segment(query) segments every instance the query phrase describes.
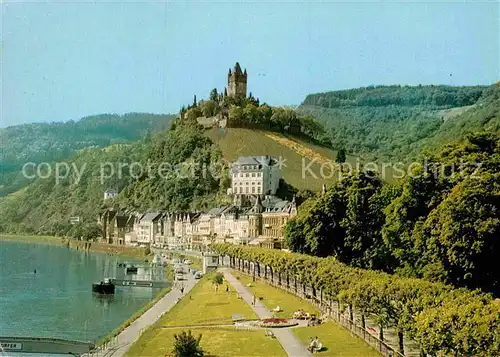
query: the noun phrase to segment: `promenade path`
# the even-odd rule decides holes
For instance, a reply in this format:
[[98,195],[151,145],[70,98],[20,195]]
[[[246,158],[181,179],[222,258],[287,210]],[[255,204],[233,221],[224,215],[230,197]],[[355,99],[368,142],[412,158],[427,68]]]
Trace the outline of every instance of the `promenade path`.
[[183,281],[184,291],[182,295],[178,288],[174,288],[148,310],[137,319],[129,326],[125,329],[110,343],[102,350],[86,356],[111,357],[123,357],[132,345],[140,336],[145,329],[149,327],[157,321],[177,303],[179,299],[185,295],[196,285],[199,280],[194,279],[192,274],[184,274],[188,279]]
[[[233,287],[248,305],[249,304],[256,313],[260,319],[264,318],[273,317],[273,315],[269,309],[263,305],[260,301],[256,301],[254,306],[251,304],[253,295],[243,284],[230,273],[229,269],[224,268],[220,269],[223,273],[225,278]],[[274,334],[284,349],[288,356],[293,357],[300,357],[313,356],[307,349],[293,334],[289,329],[276,328],[278,329],[273,329]]]

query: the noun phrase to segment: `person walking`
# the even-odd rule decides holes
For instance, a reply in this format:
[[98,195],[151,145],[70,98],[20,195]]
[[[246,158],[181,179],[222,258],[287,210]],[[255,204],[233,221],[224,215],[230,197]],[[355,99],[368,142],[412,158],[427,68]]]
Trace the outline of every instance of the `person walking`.
[[252,305],[255,306],[255,304],[256,298],[255,300],[255,295],[253,295],[252,298]]

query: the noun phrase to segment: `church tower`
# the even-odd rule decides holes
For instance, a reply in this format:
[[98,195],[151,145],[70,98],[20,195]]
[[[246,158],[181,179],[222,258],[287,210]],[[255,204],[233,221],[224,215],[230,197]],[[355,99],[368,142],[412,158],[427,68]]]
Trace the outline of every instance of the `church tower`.
[[246,69],[242,72],[240,65],[237,61],[232,72],[229,68],[228,79],[228,95],[241,98],[246,98],[247,88],[247,73]]

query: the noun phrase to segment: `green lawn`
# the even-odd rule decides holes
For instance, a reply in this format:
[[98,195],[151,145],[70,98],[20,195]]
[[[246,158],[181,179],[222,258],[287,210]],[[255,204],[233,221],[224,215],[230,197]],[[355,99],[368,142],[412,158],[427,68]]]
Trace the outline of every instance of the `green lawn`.
[[[286,182],[299,189],[305,189],[320,190],[323,183],[330,184],[336,180],[332,178],[323,179],[320,174],[321,165],[317,162],[313,163],[309,166],[312,160],[303,156],[291,148],[266,136],[266,134],[272,134],[284,138],[282,134],[266,132],[258,130],[239,128],[230,128],[221,136],[221,129],[215,129],[207,130],[206,135],[219,145],[224,157],[228,160],[232,161],[236,160],[238,156],[253,155],[271,155],[277,157],[281,157],[286,160],[281,173]],[[317,146],[311,144],[299,139],[293,139],[293,140],[317,153]],[[330,159],[334,160],[336,154],[333,150],[324,149],[321,154]],[[325,167],[325,174],[327,177],[330,173],[329,169]],[[306,168],[310,168],[314,175],[310,175]],[[303,178],[303,165],[306,174]]]
[[328,357],[379,357],[380,355],[377,351],[360,339],[351,335],[348,331],[334,322],[329,322],[319,326],[311,327],[300,327],[292,329],[293,333],[305,344],[309,344],[310,338],[313,337],[318,337],[325,349],[314,355]]
[[[264,331],[258,330],[238,330],[232,327],[213,327],[205,328],[194,328],[190,330],[195,336],[202,335],[201,342],[201,346],[205,352],[206,357],[212,356],[223,357],[262,357],[264,356],[275,357],[287,356],[278,341],[265,336]],[[163,357],[171,353],[174,339],[174,334],[183,330],[182,329],[156,329],[152,331],[146,331],[143,335],[131,348],[125,355],[131,357]]]
[[[292,331],[305,345],[308,345],[311,337],[317,336],[327,350],[317,353],[318,356],[361,357],[380,356],[380,354],[359,338],[351,335],[346,329],[334,322],[329,322],[322,325],[313,327],[301,327],[293,328]],[[252,282],[252,277],[233,270],[232,274],[236,277],[251,291],[258,297],[263,297],[262,303],[271,310],[278,305],[282,308],[283,312],[275,314],[278,317],[291,317],[296,310],[301,309],[307,312],[312,313],[319,314],[316,308],[308,302],[292,294],[261,281]],[[250,282],[251,286],[247,287]]]
[[213,326],[187,328],[178,328],[174,326],[205,325],[231,324],[233,314],[242,314],[247,319],[256,319],[257,317],[251,308],[233,292],[225,293],[225,282],[216,292],[211,280],[213,273],[207,275],[177,304],[154,325],[147,330],[125,355],[130,357],[151,356],[163,357],[171,352],[175,333],[190,329],[195,335],[202,334],[201,345],[207,356],[287,356],[277,340],[266,337],[264,330],[239,330],[233,327]]
[[[294,312],[301,309],[309,313],[319,314],[318,310],[310,303],[292,294],[277,288],[276,288],[257,279],[254,283],[250,276],[235,271],[231,273],[236,277],[254,294],[259,298],[262,298],[261,302],[272,311],[278,304],[283,311],[281,312],[275,313],[277,317],[291,318]],[[247,285],[251,283],[251,287]]]
[[216,291],[211,279],[214,273],[210,273],[205,276],[189,293],[164,316],[159,321],[159,325],[172,326],[201,325],[208,324],[223,324],[232,323],[232,314],[239,314],[244,315],[246,319],[257,319],[256,315],[250,307],[241,299],[239,299],[233,288],[229,293],[225,293],[225,283]]

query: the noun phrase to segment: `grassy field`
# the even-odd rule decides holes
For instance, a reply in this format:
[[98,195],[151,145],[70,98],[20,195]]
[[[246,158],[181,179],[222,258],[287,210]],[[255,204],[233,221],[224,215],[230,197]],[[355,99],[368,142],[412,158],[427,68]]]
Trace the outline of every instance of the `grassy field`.
[[198,285],[193,288],[178,304],[176,304],[168,314],[160,319],[159,324],[165,326],[203,325],[208,324],[214,325],[232,323],[232,314],[241,314],[247,319],[257,319],[256,315],[248,304],[243,301],[230,286],[230,292],[226,294],[225,287],[225,282],[216,292],[213,284],[210,279],[213,273],[203,278]]
[[[233,314],[241,314],[250,320],[257,317],[248,305],[243,300],[239,299],[235,292],[225,293],[225,282],[216,293],[210,278],[213,275],[209,274],[203,278],[198,285],[156,323],[145,332],[125,355],[129,357],[162,357],[167,355],[171,352],[175,334],[185,330],[191,330],[194,335],[202,334],[201,344],[206,356],[237,357],[235,356],[253,356],[258,357],[265,356],[287,356],[278,341],[265,336],[263,330],[241,330],[228,326],[216,326],[214,325],[231,323]],[[188,325],[212,325],[204,327],[190,327],[178,328],[173,326],[185,326]]]
[[[303,158],[305,163],[304,168],[311,162],[311,159],[298,152],[292,147],[286,145],[286,142],[280,142],[268,136],[266,132],[255,130],[236,128],[229,128],[222,137],[220,129],[211,129],[206,133],[214,142],[218,143],[222,151],[223,155],[227,160],[234,161],[240,156],[251,155],[271,155],[276,157],[280,156],[286,160],[282,169],[282,175],[286,182],[299,189],[305,189],[320,190],[323,183],[333,182],[331,180],[321,179],[320,172],[320,163],[315,163],[311,165],[311,170],[318,177],[316,178],[308,174],[303,177],[302,172]],[[336,152],[326,149],[320,154],[329,159],[334,160]],[[292,139],[303,146],[309,148],[313,151],[317,149],[314,145],[295,139]],[[273,133],[273,136],[285,138],[283,135]],[[325,169],[325,173],[330,174],[330,171]]]
[[328,322],[319,326],[311,327],[301,327],[292,329],[293,333],[305,344],[309,344],[310,338],[313,337],[318,337],[325,349],[315,354],[315,356],[330,357],[380,357],[380,354],[359,338],[353,336],[344,328],[333,322]]
[[[320,190],[323,184],[330,184],[337,181],[339,176],[339,170],[335,162],[337,152],[333,150],[296,138],[277,133],[241,128],[228,128],[224,133],[218,128],[206,130],[207,136],[219,145],[225,158],[231,161],[236,160],[239,156],[254,155],[268,155],[285,158],[282,176],[286,182],[299,189]],[[355,156],[348,155],[345,162],[355,169],[363,160]],[[392,168],[385,168],[384,179],[390,182],[394,182]],[[328,164],[322,165],[326,162],[330,162],[334,165]],[[377,168],[382,171],[380,163]]]
[[[292,331],[305,345],[308,345],[311,337],[317,336],[326,349],[314,355],[329,357],[363,357],[380,356],[380,354],[359,338],[353,336],[344,328],[334,322],[329,322],[319,326],[311,327],[301,327],[293,328]],[[276,314],[277,317],[290,317],[296,310],[301,309],[307,312],[319,314],[317,309],[310,303],[287,292],[260,281],[252,282],[252,277],[235,271],[232,274],[245,284],[249,290],[253,292],[257,297],[263,297],[262,303],[272,311],[278,304],[284,311]],[[250,287],[247,286],[250,282]]]
[[[252,277],[235,271],[232,274],[240,280],[256,297],[261,298],[261,301],[268,309],[273,310],[278,304],[283,311],[274,314],[278,317],[291,318],[294,312],[300,309],[310,313],[319,314],[319,312],[313,305],[298,297],[285,291],[278,289],[261,281],[257,280],[253,283]],[[251,283],[251,287],[247,285]]]

